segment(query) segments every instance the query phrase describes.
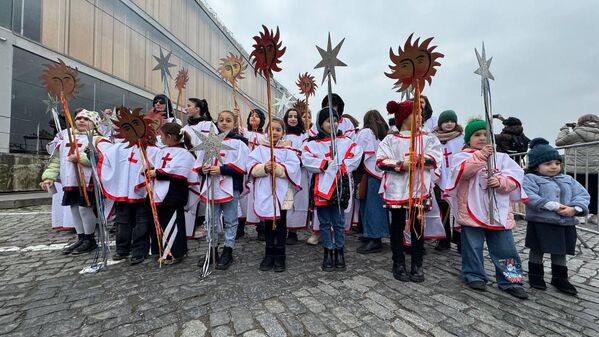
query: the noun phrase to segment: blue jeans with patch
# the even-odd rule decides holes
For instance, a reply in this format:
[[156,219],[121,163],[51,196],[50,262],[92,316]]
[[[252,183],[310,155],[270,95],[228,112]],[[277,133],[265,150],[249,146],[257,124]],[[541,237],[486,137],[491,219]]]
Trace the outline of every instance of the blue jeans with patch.
[[[234,191],[233,199],[227,202],[214,204],[214,221],[218,224],[222,216],[223,220],[224,246],[227,247],[234,248],[238,224],[238,209],[239,191]],[[217,247],[219,235],[215,233],[215,237],[213,238],[212,247]],[[209,226],[211,220],[208,209],[206,212],[206,226]]]
[[499,288],[503,290],[508,288],[522,286],[523,282],[523,278],[521,268],[521,261],[515,246],[511,230],[493,230],[482,228],[463,226],[461,228],[462,252],[462,273],[466,283],[479,280],[487,282],[487,278],[484,267],[483,246],[486,238],[490,258],[495,266],[497,283]]
[[344,248],[345,232],[344,234],[345,228],[344,209],[340,210],[338,205],[329,205],[325,206],[317,206],[317,213],[320,224],[321,239],[323,248],[332,249]]

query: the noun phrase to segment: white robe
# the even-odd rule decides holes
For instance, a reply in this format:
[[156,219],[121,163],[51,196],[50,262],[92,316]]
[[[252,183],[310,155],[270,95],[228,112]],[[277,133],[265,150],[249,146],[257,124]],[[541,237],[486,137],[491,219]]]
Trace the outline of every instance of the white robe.
[[444,144],[442,144],[442,151],[443,159],[441,160],[440,171],[440,178],[437,184],[442,190],[446,189],[450,183],[451,179],[451,169],[452,165],[455,155],[462,151],[464,146],[464,142],[463,135],[461,135],[448,141]]
[[[301,181],[300,188],[295,190],[293,205],[291,209],[287,210],[287,228],[290,230],[298,230],[306,228],[308,224],[307,222],[309,203],[309,188],[311,175],[302,164],[300,169]],[[292,146],[297,155],[299,160],[301,161],[301,149],[308,137],[306,133],[300,135],[294,134],[288,134],[283,138],[292,142]]]
[[[208,175],[201,178],[201,190],[200,197],[203,202],[211,201],[218,203],[224,203],[232,200],[234,195],[233,180],[232,176],[222,175],[212,176]],[[215,159],[212,165],[218,166],[222,165],[226,165],[242,174],[246,174],[246,166],[249,149],[242,141],[237,139],[226,138],[222,143],[232,148],[232,150],[221,150],[220,153],[222,160],[222,164]],[[193,170],[199,173],[202,169],[205,151],[201,150],[197,152],[197,158],[195,162]],[[214,180],[214,185],[211,184]]]
[[259,145],[250,153],[247,168],[248,174],[253,182],[254,188],[252,192],[253,203],[248,206],[248,219],[249,213],[253,213],[262,220],[270,220],[274,218],[280,218],[280,212],[285,202],[285,197],[290,186],[294,189],[299,189],[301,184],[300,161],[296,153],[293,149],[286,147],[275,147],[274,152],[275,162],[284,169],[285,177],[275,177],[276,197],[277,208],[273,211],[273,206],[272,183],[270,174],[264,177],[253,177],[252,172],[258,164],[263,164],[270,160],[270,150],[269,146],[263,145]]
[[[504,193],[495,193],[495,204],[493,220],[493,224],[489,224],[489,199],[487,187],[487,169],[485,168],[469,179],[467,206],[470,212],[470,216],[483,227],[504,229],[508,224],[508,215],[512,202],[522,201],[526,201],[527,197],[522,186],[524,175],[523,169],[513,160],[506,153],[495,153],[496,169],[496,174],[512,180],[519,186],[508,194]],[[448,196],[448,200],[451,207],[457,210],[458,205],[457,194],[457,187],[460,182],[464,168],[465,161],[471,158],[476,150],[468,149],[455,154],[453,158],[450,182],[445,192]]]
[[[316,176],[313,188],[314,206],[323,206],[328,204],[328,200],[332,195],[337,183],[337,179],[341,173],[341,171],[347,174],[350,182],[350,199],[347,207],[344,211],[346,220],[345,225],[346,232],[350,228],[353,211],[351,206],[353,202],[353,185],[351,173],[359,166],[362,155],[362,150],[360,146],[347,137],[343,136],[337,136],[336,141],[337,152],[334,159],[323,172],[327,159],[331,158],[331,142],[329,138],[315,140],[307,142],[303,147],[302,156],[302,161],[307,170]],[[319,223],[317,220],[317,209],[314,213],[313,230],[319,232]]]
[[[64,230],[74,229],[73,219],[71,214],[70,206],[62,206],[62,201],[64,194],[62,184],[58,181],[54,181],[54,190],[52,196],[52,208],[51,221],[53,229]],[[46,149],[51,158],[62,141],[63,133],[58,133],[54,139],[46,145]]]

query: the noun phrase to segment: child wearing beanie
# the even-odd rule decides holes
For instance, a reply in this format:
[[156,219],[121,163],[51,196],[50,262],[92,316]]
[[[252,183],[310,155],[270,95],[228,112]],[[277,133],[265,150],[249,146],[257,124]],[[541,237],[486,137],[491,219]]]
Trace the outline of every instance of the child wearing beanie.
[[[406,101],[399,103],[392,101],[387,104],[388,112],[394,114],[396,125],[400,131],[386,136],[379,145],[376,155],[377,166],[384,171],[380,190],[385,207],[390,209],[391,213],[390,233],[393,265],[392,270],[394,278],[403,282],[424,282],[423,256],[425,233],[423,213],[430,209],[431,203],[433,180],[435,176],[434,172],[442,159],[441,145],[436,136],[420,131],[414,136],[417,148],[415,155],[424,159],[424,167],[418,167],[413,172],[410,168],[410,157],[412,120],[411,116],[415,109],[413,101]],[[410,228],[410,241],[412,249],[410,274],[406,269],[403,244],[406,225]],[[410,205],[422,202],[424,198],[424,210]],[[408,186],[413,182],[411,194]]]
[[[310,186],[310,205],[314,207],[319,221],[322,244],[324,251],[322,266],[322,271],[346,271],[346,266],[344,255],[345,227],[344,210],[352,204],[351,173],[359,166],[362,156],[362,148],[345,136],[337,129],[338,123],[338,113],[333,109],[333,120],[330,121],[330,108],[326,107],[318,112],[316,120],[317,135],[313,137],[303,146],[302,155],[302,162],[304,166],[312,175]],[[337,135],[334,142],[331,137],[332,131]]]
[[446,237],[445,239],[440,239],[434,249],[441,251],[450,249],[450,244],[453,240],[458,246],[458,252],[461,251],[459,232],[451,230],[451,219],[449,203],[445,200],[442,192],[447,186],[451,172],[450,170],[453,156],[462,150],[464,146],[463,128],[458,123],[457,114],[452,110],[445,110],[439,116],[438,121],[438,125],[434,128],[433,133],[440,141],[442,146],[443,159],[440,166],[440,177],[435,188],[435,195],[441,211],[442,219]]
[[[464,133],[465,149],[453,157],[450,182],[445,192],[449,195],[450,203],[461,229],[462,257],[462,275],[467,285],[474,290],[486,291],[487,278],[484,266],[483,247],[486,239],[490,257],[495,266],[497,283],[499,288],[520,299],[527,299],[528,295],[523,287],[523,278],[521,272],[521,261],[514,243],[512,231],[516,224],[512,211],[512,203],[524,199],[525,195],[521,189],[524,173],[520,166],[505,153],[497,153],[489,143],[485,120],[472,120],[467,125]],[[495,156],[495,167],[493,176],[487,177],[487,161],[490,156]],[[494,203],[493,216],[490,220],[489,203],[489,188],[493,188]]]
[[577,290],[568,280],[568,271],[565,254],[574,255],[577,236],[576,232],[577,216],[587,215],[590,196],[583,186],[570,176],[562,173],[561,167],[562,159],[557,150],[550,146],[547,140],[540,138],[535,138],[530,143],[531,150],[528,154],[528,171],[524,179],[523,187],[528,197],[526,204],[527,231],[524,245],[530,249],[529,260],[529,282],[531,287],[542,290],[546,290],[546,284],[544,280],[543,257],[545,253],[551,254],[551,266],[552,276],[551,283],[560,291],[570,295],[577,295]]

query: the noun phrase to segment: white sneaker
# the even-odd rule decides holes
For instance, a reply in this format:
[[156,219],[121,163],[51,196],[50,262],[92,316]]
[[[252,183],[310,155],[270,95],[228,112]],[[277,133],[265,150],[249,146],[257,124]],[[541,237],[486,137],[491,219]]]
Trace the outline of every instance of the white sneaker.
[[306,240],[307,244],[312,245],[318,245],[320,240],[320,233],[314,233]]
[[591,215],[588,220],[588,223],[591,223],[597,225],[598,223],[598,215],[594,214],[595,215]]

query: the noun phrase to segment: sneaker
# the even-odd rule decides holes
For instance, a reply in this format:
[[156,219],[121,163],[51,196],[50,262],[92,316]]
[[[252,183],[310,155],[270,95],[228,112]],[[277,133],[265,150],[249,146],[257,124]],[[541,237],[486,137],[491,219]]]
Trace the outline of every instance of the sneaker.
[[475,280],[470,282],[469,283],[468,281],[467,286],[474,290],[483,292],[487,291],[486,284],[486,282],[481,280]]
[[506,292],[511,295],[517,298],[522,299],[528,299],[529,295],[528,294],[524,289],[524,288],[520,286],[515,286],[517,287],[512,287],[505,289]]
[[314,233],[307,239],[306,243],[310,245],[318,245],[320,240],[320,233]]
[[597,225],[598,223],[598,216],[595,214],[594,214],[589,217],[588,222],[589,223]]

